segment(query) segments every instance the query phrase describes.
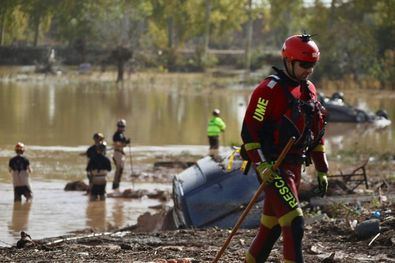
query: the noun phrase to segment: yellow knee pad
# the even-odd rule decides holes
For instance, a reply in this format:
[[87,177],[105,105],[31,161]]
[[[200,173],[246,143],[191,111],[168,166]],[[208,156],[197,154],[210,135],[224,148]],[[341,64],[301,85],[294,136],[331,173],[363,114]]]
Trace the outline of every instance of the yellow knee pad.
[[264,226],[269,229],[271,229],[276,225],[279,223],[277,217],[273,216],[269,216],[269,215],[262,214],[260,219],[260,223]]
[[256,261],[254,257],[249,253],[249,251],[246,252],[245,261],[247,263],[256,263]]
[[294,218],[299,217],[303,217],[303,212],[301,208],[296,208],[287,213],[279,218],[278,221],[281,227],[286,226],[290,226]]

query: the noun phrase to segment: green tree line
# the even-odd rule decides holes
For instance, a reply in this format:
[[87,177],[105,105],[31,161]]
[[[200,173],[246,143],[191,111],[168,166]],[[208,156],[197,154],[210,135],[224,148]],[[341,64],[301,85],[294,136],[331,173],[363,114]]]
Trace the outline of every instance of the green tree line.
[[395,80],[395,0],[317,0],[313,1],[293,0],[111,0],[1,0],[0,9],[0,45],[11,46],[63,45],[84,48],[110,48],[121,45],[140,53],[153,54],[152,60],[166,59],[167,64],[183,64],[180,52],[194,51],[197,63],[204,67],[213,65],[217,62],[214,50],[223,50],[244,51],[244,57],[237,66],[251,68],[259,67],[261,60],[271,54],[277,55],[285,38],[290,35],[305,32],[313,34],[321,50],[321,61],[314,78],[334,80],[350,77],[357,81],[372,80],[379,81],[380,86],[393,88]]

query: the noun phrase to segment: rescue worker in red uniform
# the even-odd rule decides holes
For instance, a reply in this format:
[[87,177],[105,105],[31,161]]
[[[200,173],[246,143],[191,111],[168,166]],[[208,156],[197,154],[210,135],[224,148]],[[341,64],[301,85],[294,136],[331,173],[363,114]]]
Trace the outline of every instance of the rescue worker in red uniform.
[[[289,36],[283,44],[282,52],[284,71],[273,67],[276,73],[262,81],[252,94],[245,115],[241,134],[246,158],[251,162],[257,173],[259,180],[266,185],[263,212],[261,217],[259,230],[246,255],[245,262],[252,263],[265,262],[269,256],[271,249],[282,232],[283,238],[283,250],[285,262],[303,262],[302,247],[302,241],[304,229],[303,213],[299,205],[298,194],[302,165],[308,165],[313,162],[317,171],[318,189],[322,197],[326,192],[328,183],[327,179],[328,165],[325,153],[324,143],[325,121],[326,113],[325,108],[318,102],[315,86],[308,79],[319,59],[320,53],[316,44],[309,34]],[[271,167],[288,141],[294,135],[297,140],[285,158],[278,170],[273,171]],[[266,169],[272,170],[268,177],[263,175]]]

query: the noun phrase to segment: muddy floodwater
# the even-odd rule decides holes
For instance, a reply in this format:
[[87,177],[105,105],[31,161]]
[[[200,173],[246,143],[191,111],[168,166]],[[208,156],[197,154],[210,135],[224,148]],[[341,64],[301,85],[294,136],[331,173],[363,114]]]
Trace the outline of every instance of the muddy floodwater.
[[[252,86],[237,85],[237,81],[221,81],[221,85],[209,83],[213,78],[203,74],[138,74],[120,86],[111,81],[79,81],[62,76],[29,80],[25,78],[15,81],[0,79],[0,246],[15,243],[21,230],[25,230],[35,239],[59,235],[72,231],[89,228],[99,231],[135,224],[138,216],[146,211],[155,212],[149,206],[159,205],[159,201],[151,199],[136,200],[107,198],[105,202],[90,203],[83,192],[64,192],[65,183],[76,180],[86,180],[85,175],[86,158],[78,155],[92,143],[92,135],[96,132],[102,132],[110,143],[117,119],[124,118],[127,122],[126,136],[131,138],[133,148],[125,150],[131,155],[136,169],[151,169],[155,158],[168,155],[183,155],[188,154],[205,155],[207,150],[206,126],[213,108],[219,108],[227,125],[227,129],[221,143],[227,145],[240,143],[240,129]],[[332,124],[328,126],[328,145],[329,153],[334,156],[341,150],[355,147],[376,149],[383,152],[394,149],[395,128],[393,124],[385,128],[371,124]],[[11,178],[8,172],[8,161],[14,154],[14,145],[19,141],[26,143],[26,156],[30,159],[33,172],[31,179],[34,197],[32,204],[14,204]],[[395,94],[388,91],[345,91],[345,98],[350,104],[372,111],[384,108],[391,117],[395,118]],[[134,185],[135,189],[159,189],[171,191],[171,184],[154,184],[141,183]],[[131,173],[129,160],[127,160],[125,176]],[[132,188],[131,182],[121,183],[121,188]],[[325,94],[330,95],[323,87],[319,87]],[[110,191],[110,183],[106,188]],[[110,176],[111,183],[113,171]]]

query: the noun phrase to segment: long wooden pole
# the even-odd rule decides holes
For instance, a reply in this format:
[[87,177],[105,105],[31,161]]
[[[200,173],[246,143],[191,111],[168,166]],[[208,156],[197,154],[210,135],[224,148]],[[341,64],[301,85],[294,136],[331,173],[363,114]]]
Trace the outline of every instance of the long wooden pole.
[[[229,244],[231,240],[236,233],[240,226],[251,209],[260,195],[263,191],[266,184],[262,183],[257,190],[236,223],[221,249],[217,254],[215,258],[212,262],[214,263],[218,262],[218,261],[222,255]],[[272,168],[274,170],[278,169],[281,164],[283,160],[294,143],[295,141],[295,137],[292,137],[284,148]],[[267,176],[267,175],[272,172],[268,169],[266,169],[263,176]]]
[[136,174],[134,172],[133,168],[132,155],[131,146],[130,144],[132,143],[129,143],[128,147],[129,149],[129,153],[131,172],[130,176],[132,177],[132,186],[134,189],[135,185],[135,180]]

